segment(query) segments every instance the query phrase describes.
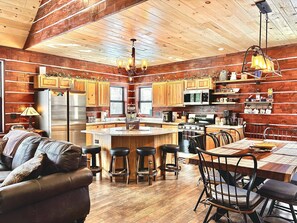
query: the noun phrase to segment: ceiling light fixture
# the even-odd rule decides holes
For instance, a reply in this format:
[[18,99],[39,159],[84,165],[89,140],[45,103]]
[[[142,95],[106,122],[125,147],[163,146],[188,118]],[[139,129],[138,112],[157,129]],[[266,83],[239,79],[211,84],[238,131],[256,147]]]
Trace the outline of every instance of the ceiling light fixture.
[[[263,0],[255,2],[260,11],[260,20],[259,41],[259,45],[255,45],[251,46],[246,50],[243,63],[242,69],[242,73],[246,73],[254,77],[259,77],[258,72],[255,71],[261,71],[265,76],[262,77],[269,77],[269,74],[272,74],[273,77],[282,76],[279,64],[277,60],[272,58],[267,55],[268,30],[268,13],[272,12],[272,11],[266,0]],[[265,52],[261,47],[262,25],[262,14],[265,14],[266,18],[266,22],[265,43],[266,45]],[[249,67],[248,65],[247,58],[249,54],[250,56],[251,54],[251,62]]]
[[135,75],[144,74],[147,69],[148,65],[147,60],[143,59],[141,65],[141,72],[137,72],[136,63],[136,56],[135,47],[134,42],[135,44],[136,39],[130,39],[131,43],[132,41],[132,51],[131,56],[128,60],[126,65],[123,60],[117,60],[117,64],[119,72],[121,73],[121,72],[124,68],[124,66],[127,73],[128,73],[129,81],[131,82],[133,79],[133,75]]

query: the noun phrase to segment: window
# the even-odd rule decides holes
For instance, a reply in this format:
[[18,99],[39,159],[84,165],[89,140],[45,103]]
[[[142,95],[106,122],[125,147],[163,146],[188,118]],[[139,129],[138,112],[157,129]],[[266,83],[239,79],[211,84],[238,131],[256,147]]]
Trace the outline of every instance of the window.
[[110,114],[113,115],[120,115],[124,114],[124,88],[122,87],[110,87]]
[[142,114],[148,115],[152,115],[152,88],[150,87],[140,87],[139,90],[139,113]]
[[0,61],[0,124],[1,122],[0,128],[0,132],[3,132],[4,130],[4,112],[3,114],[4,110],[4,68],[3,61]]

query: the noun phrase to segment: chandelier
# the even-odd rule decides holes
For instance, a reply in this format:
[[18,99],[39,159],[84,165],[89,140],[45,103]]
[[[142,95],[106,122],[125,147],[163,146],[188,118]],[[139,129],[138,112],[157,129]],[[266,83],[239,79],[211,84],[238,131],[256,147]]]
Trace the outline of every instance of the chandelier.
[[[255,77],[259,77],[259,73],[254,71],[259,71],[263,73],[265,76],[263,77],[268,77],[269,74],[272,74],[274,76],[282,76],[281,73],[280,67],[277,59],[270,58],[267,54],[268,31],[268,13],[272,12],[272,11],[266,0],[261,0],[256,2],[255,2],[260,11],[260,22],[259,41],[259,45],[255,45],[251,46],[246,50],[243,63],[242,69],[242,73],[246,73],[250,75]],[[262,25],[262,14],[265,14],[266,18],[266,21],[265,42],[266,45],[265,52],[261,47]],[[251,62],[249,67],[248,65],[247,58],[249,54],[250,56],[251,54]]]
[[135,47],[134,42],[135,44],[136,39],[130,39],[131,43],[132,41],[132,50],[131,57],[128,59],[126,65],[125,62],[122,60],[118,60],[117,63],[118,69],[120,73],[125,69],[128,74],[129,79],[130,83],[133,79],[133,76],[136,75],[144,74],[148,67],[147,60],[143,59],[141,63],[141,71],[139,72],[137,72],[136,63],[136,58]]

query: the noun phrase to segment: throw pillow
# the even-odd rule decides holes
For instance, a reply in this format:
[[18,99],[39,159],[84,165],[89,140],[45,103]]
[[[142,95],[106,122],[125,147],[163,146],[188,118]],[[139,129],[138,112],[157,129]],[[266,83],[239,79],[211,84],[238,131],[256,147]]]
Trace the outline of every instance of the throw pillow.
[[8,140],[7,138],[3,138],[1,139],[0,140],[0,153],[1,155],[3,151]]
[[8,186],[9,185],[20,182],[24,180],[36,177],[41,173],[42,165],[43,162],[46,157],[46,155],[44,154],[39,154],[39,155],[32,158],[26,162],[14,169],[6,178],[3,182],[0,187]]

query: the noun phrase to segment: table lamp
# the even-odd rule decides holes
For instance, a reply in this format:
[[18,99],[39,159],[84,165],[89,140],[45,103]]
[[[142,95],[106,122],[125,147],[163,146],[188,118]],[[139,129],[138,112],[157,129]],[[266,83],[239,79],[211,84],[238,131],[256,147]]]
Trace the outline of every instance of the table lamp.
[[27,130],[32,130],[34,129],[32,125],[32,116],[39,116],[40,114],[31,106],[27,107],[22,113],[21,116],[28,116],[29,118],[29,128],[28,126]]

